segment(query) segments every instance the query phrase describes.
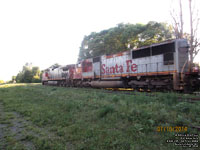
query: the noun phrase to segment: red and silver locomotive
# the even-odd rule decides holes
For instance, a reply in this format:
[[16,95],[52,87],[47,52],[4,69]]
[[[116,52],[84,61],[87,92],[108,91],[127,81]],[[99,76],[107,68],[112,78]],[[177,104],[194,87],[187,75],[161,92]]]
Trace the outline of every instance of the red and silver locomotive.
[[199,88],[199,71],[189,71],[188,62],[188,51],[189,47],[186,39],[176,39],[140,48],[118,53],[111,55],[105,55],[93,58],[86,59],[76,64],[68,65],[60,67],[54,68],[54,67],[46,69],[43,74],[42,83],[44,84],[65,86],[86,87],[113,88],[126,88],[130,87],[136,89],[142,88],[143,89],[157,89],[180,90],[187,90],[188,88],[194,90]]

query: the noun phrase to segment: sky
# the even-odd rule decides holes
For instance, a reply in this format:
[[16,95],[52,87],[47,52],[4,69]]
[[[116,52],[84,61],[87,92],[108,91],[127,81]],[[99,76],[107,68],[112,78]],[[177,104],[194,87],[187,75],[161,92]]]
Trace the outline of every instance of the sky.
[[[9,81],[12,76],[17,74],[27,62],[33,64],[33,66],[39,66],[41,70],[45,69],[56,63],[63,65],[76,63],[78,58],[79,48],[85,35],[88,35],[92,32],[96,32],[113,27],[120,23],[146,23],[150,21],[165,22],[171,23],[170,11],[172,7],[172,0],[33,0],[0,0],[0,80]],[[186,12],[187,8],[185,3],[183,7],[185,17],[189,16]],[[185,22],[186,26],[189,22],[189,18]],[[200,60],[200,56],[198,56],[196,60]]]

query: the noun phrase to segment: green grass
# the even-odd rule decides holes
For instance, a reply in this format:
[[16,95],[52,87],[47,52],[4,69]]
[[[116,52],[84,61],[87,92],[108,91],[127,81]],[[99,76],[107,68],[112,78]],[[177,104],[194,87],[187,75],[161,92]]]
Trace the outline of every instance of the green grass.
[[[177,132],[156,132],[158,126],[188,126],[188,133],[198,133],[196,129],[191,128],[191,126],[198,126],[200,123],[200,102],[192,103],[178,101],[178,97],[185,99],[192,96],[190,95],[182,95],[174,93],[157,93],[156,97],[146,96],[146,93],[136,93],[136,95],[115,94],[105,93],[99,89],[68,88],[45,86],[38,84],[12,84],[10,85],[4,85],[0,86],[0,101],[3,105],[4,110],[6,114],[3,121],[0,114],[0,124],[9,123],[9,119],[13,119],[13,115],[8,113],[17,112],[22,117],[32,123],[23,128],[28,131],[21,140],[32,142],[36,149],[61,149],[94,150],[138,150],[142,149],[146,150],[153,149],[159,149],[163,150],[174,149],[183,149],[170,144],[166,143],[166,139],[172,139]],[[23,147],[18,142],[17,144],[13,136],[8,138],[9,148],[16,147]]]

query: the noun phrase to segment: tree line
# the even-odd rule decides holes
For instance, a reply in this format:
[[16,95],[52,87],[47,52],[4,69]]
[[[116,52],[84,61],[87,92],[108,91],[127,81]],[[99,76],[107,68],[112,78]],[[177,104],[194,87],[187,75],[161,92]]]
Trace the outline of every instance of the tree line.
[[40,67],[34,66],[33,67],[31,63],[27,63],[23,66],[22,71],[21,71],[16,75],[18,76],[13,76],[12,78],[12,82],[23,83],[37,83],[41,82],[42,73],[39,68]]
[[[43,71],[40,71],[40,68],[36,66],[32,66],[32,63],[26,63],[22,68],[22,69],[16,76],[12,76],[12,81],[11,79],[10,83],[15,83],[13,82],[20,83],[40,83],[42,79],[42,75]],[[52,68],[56,68],[60,66],[62,66],[57,63],[54,64],[49,67],[49,68],[51,67]]]
[[82,60],[83,59],[94,57],[107,54],[107,55],[119,52],[128,50],[134,48],[136,48],[164,41],[172,38],[172,26],[169,25],[165,23],[161,23],[153,21],[148,22],[150,23],[144,24],[125,24],[121,23],[119,24],[115,27],[105,30],[103,30],[97,33],[93,32],[89,35],[84,37],[84,38],[81,44],[78,61]]

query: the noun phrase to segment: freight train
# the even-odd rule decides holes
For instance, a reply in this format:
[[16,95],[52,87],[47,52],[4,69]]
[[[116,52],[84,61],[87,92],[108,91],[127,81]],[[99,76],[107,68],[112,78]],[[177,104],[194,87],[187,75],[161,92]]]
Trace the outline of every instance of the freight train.
[[50,85],[80,87],[109,88],[127,88],[153,90],[166,90],[185,91],[189,90],[193,91],[198,89],[200,84],[199,69],[193,70],[189,69],[189,65],[188,55],[189,47],[188,43],[186,39],[174,39],[176,40],[171,40],[136,49],[134,49],[110,55],[103,55],[98,57],[90,58],[81,61],[76,64],[72,64],[58,67],[51,67],[45,70],[42,76],[42,85]]

